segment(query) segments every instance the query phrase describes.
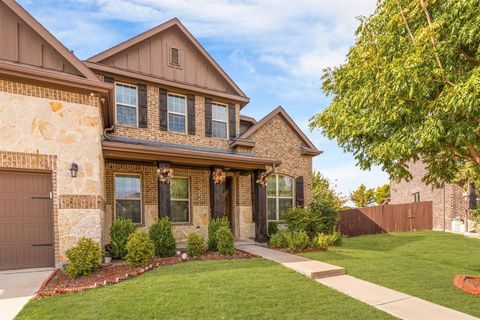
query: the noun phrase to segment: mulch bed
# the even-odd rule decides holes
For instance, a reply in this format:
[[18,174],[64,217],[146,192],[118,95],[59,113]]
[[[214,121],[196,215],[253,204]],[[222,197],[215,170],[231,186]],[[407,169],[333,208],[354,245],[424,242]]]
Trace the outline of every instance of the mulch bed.
[[454,279],[454,285],[458,288],[470,294],[480,296],[480,276],[475,276],[457,275]]
[[149,264],[144,267],[130,267],[126,262],[119,260],[113,260],[111,264],[102,266],[99,270],[88,276],[83,276],[73,279],[69,277],[66,273],[58,269],[54,271],[51,275],[42,285],[36,294],[36,298],[72,292],[82,291],[120,282],[137,276],[151,270],[164,266],[177,264],[195,260],[214,260],[237,259],[246,259],[257,258],[257,256],[240,250],[236,250],[235,254],[231,256],[223,256],[216,252],[207,252],[204,256],[184,261],[179,256],[164,258],[156,257],[152,258]]

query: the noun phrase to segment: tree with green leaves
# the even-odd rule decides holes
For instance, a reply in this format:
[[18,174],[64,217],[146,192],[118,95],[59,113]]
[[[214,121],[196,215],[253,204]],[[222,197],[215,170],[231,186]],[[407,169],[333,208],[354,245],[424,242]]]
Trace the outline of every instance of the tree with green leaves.
[[384,204],[386,200],[390,198],[390,184],[385,184],[383,185],[378,187],[374,189],[374,194],[373,199],[374,197],[374,202],[379,205]]
[[480,174],[480,0],[379,0],[375,13],[361,19],[361,23],[356,33],[356,43],[349,51],[346,63],[332,69],[326,69],[323,75],[323,91],[334,98],[328,108],[311,119],[311,128],[321,128],[328,137],[336,140],[345,151],[353,153],[360,169],[369,169],[374,165],[379,165],[394,179],[411,179],[408,164],[412,161],[424,161],[427,171],[424,182],[439,184],[469,177],[478,178]]
[[329,180],[319,172],[314,172],[312,178],[312,189],[313,201],[319,202],[320,201],[327,203],[329,203],[334,207],[338,209],[342,208],[346,201],[346,199],[339,193],[335,189],[331,187],[331,184]]
[[350,198],[354,203],[356,207],[366,207],[374,202],[374,189],[366,188],[366,186],[362,183],[356,190],[352,192]]

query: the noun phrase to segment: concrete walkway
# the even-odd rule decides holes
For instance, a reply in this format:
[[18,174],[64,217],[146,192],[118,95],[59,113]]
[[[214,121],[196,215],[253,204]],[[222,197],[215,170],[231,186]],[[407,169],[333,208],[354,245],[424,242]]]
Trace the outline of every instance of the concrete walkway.
[[34,269],[28,269],[4,271],[0,271],[0,320],[7,320],[14,319],[16,315],[20,312],[23,307],[33,296],[43,283],[53,271],[53,268],[38,268]]
[[400,319],[413,320],[425,320],[429,319],[442,320],[473,320],[478,318],[402,293],[397,291],[374,284],[345,274],[345,270],[343,268],[302,257],[267,248],[262,246],[249,244],[236,244],[237,248],[260,256],[266,259],[276,262],[307,276],[324,285],[334,289],[392,315]]

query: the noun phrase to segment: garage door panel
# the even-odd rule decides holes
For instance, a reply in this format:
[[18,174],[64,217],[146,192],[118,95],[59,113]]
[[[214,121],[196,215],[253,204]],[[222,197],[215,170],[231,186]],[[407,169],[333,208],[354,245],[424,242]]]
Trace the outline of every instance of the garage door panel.
[[0,270],[33,267],[53,266],[54,262],[52,201],[50,197],[51,187],[51,175],[44,174],[4,172],[0,171]]

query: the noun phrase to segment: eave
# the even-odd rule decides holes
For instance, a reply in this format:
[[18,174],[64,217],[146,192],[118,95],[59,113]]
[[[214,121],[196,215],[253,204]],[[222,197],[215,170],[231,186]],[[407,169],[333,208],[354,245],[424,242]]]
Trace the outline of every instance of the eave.
[[170,147],[150,146],[135,144],[103,140],[102,143],[103,158],[110,159],[142,161],[166,161],[181,165],[202,166],[220,166],[233,169],[246,170],[265,169],[273,165],[278,166],[281,162],[274,159],[260,158],[253,156],[249,156],[198,151],[186,150]]
[[128,78],[139,80],[158,85],[173,88],[177,88],[198,93],[209,96],[222,98],[239,103],[241,108],[250,102],[249,98],[231,94],[194,85],[180,82],[173,81],[151,75],[134,72],[127,70],[98,63],[88,62],[90,61],[83,61],[87,66],[93,70],[101,72],[110,75],[117,75]]
[[247,139],[241,139],[237,138],[230,143],[230,147],[233,148],[235,148],[239,146],[252,148],[255,147],[255,143],[253,140]]
[[313,156],[317,156],[323,153],[323,151],[315,149],[313,149],[305,147],[301,147],[301,154],[304,155]]

